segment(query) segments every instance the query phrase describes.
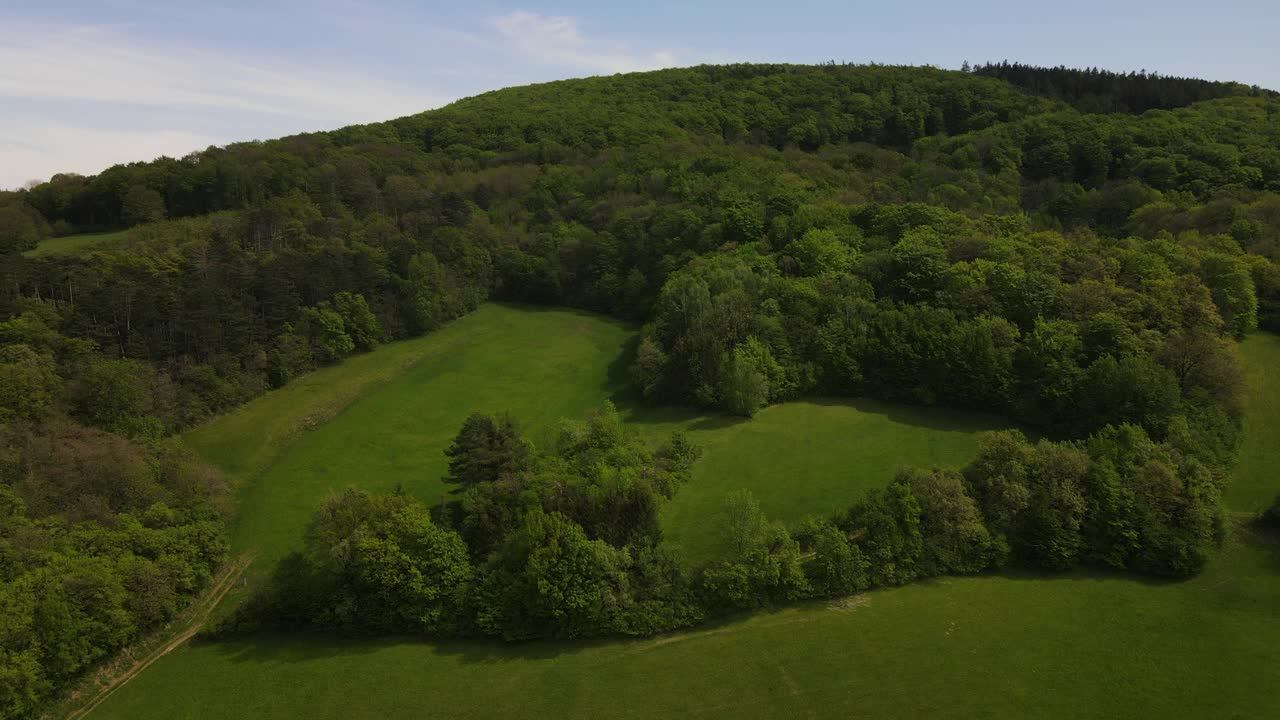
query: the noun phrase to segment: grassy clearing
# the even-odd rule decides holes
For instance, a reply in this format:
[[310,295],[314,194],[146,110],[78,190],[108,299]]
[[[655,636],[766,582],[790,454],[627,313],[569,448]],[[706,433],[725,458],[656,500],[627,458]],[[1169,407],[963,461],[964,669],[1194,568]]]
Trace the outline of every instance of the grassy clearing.
[[72,255],[87,252],[108,245],[117,243],[128,238],[130,234],[130,230],[121,231],[79,234],[47,239],[40,242],[36,248],[22,253],[26,257],[35,257],[55,255]]
[[1277,440],[1280,436],[1280,335],[1268,333],[1255,333],[1242,343],[1241,348],[1247,371],[1250,398],[1245,419],[1245,433],[1235,477],[1227,493],[1227,504],[1232,510],[1253,512],[1265,507],[1280,491],[1280,453],[1277,448]]
[[352,486],[388,492],[399,486],[428,502],[436,502],[449,490],[440,480],[447,470],[443,451],[469,412],[508,410],[535,431],[565,416],[577,416],[608,398],[621,384],[616,362],[633,333],[627,326],[580,313],[489,305],[433,335],[389,346],[312,375],[249,404],[188,436],[186,441],[237,481],[239,516],[233,539],[234,550],[257,552],[259,572],[299,544],[303,528],[317,502],[328,493]]
[[705,560],[716,553],[716,516],[727,494],[738,488],[749,488],[769,517],[792,524],[809,515],[831,515],[871,489],[885,486],[899,465],[960,466],[975,452],[977,432],[1008,427],[1007,421],[979,414],[904,406],[865,400],[821,400],[790,403],[767,408],[749,421],[719,417],[673,419],[674,412],[638,410],[629,416],[634,424],[656,434],[682,426],[705,451],[691,479],[664,511],[665,537],[692,561]]
[[692,479],[668,509],[665,522],[669,538],[696,561],[714,553],[714,516],[728,491],[749,487],[770,516],[793,523],[808,514],[828,514],[887,481],[898,463],[961,464],[973,450],[976,430],[1001,426],[997,418],[861,401],[803,402],[768,408],[750,422],[677,410],[629,407],[623,398],[626,346],[634,334],[627,326],[580,313],[489,305],[435,334],[385,347],[306,377],[187,435],[188,443],[238,481],[240,517],[234,537],[235,550],[259,554],[259,572],[298,544],[308,515],[323,495],[350,485],[385,491],[401,487],[430,503],[447,498],[450,489],[439,480],[448,470],[442,453],[470,411],[511,411],[535,439],[564,417],[574,417],[612,397],[622,403],[630,425],[656,440],[681,427],[707,450]]

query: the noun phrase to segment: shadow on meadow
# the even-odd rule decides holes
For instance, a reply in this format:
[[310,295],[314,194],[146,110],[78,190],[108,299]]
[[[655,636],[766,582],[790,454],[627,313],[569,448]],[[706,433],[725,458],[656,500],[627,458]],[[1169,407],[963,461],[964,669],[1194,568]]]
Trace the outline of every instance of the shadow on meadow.
[[[365,656],[404,646],[429,647],[431,654],[453,657],[466,664],[500,664],[514,662],[553,661],[587,652],[608,650],[597,659],[602,661],[660,649],[671,645],[792,624],[827,621],[856,614],[868,607],[875,608],[878,598],[913,586],[939,592],[956,582],[981,582],[988,579],[1042,585],[1054,596],[1076,592],[1071,587],[1106,583],[1125,582],[1156,588],[1172,588],[1197,582],[1197,578],[1177,580],[1144,576],[1118,571],[1082,570],[1059,574],[1014,570],[1002,570],[974,576],[946,576],[924,579],[902,587],[881,588],[842,598],[812,600],[729,614],[680,631],[645,638],[547,639],[508,643],[495,639],[463,639],[437,640],[407,636],[380,637],[342,634],[327,631],[265,632],[230,640],[201,640],[202,644],[236,663],[307,663],[343,656]],[[1280,563],[1280,534],[1272,533],[1265,537],[1248,530],[1239,534],[1249,547],[1265,547],[1275,552],[1271,555]],[[1032,599],[1036,593],[1014,592],[1011,596]],[[1221,591],[1221,583],[1206,582],[1207,589]],[[1200,575],[1200,583],[1210,579]]]
[[433,654],[455,657],[465,663],[489,664],[535,660],[552,660],[596,648],[644,641],[612,639],[573,640],[541,640],[507,643],[494,639],[437,640],[408,636],[393,636],[385,637],[349,635],[325,631],[306,631],[288,632],[272,631],[230,640],[205,640],[200,642],[235,663],[308,663],[342,655],[363,656],[402,646],[428,647]]

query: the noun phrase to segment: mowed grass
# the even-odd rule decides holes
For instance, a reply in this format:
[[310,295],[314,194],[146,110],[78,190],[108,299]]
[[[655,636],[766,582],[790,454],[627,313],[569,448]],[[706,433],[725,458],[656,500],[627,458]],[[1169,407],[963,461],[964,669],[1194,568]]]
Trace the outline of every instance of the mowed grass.
[[[647,640],[582,643],[440,643],[401,639],[364,640],[311,634],[257,636],[240,641],[188,645],[165,657],[110,697],[94,714],[101,718],[393,718],[902,717],[1120,717],[1280,718],[1280,538],[1236,524],[1225,547],[1201,576],[1177,584],[1113,575],[956,577],[760,614],[700,630]],[[493,348],[507,347],[513,361],[542,357],[525,327],[564,333],[562,323],[585,322],[598,347],[625,347],[628,328],[601,329],[590,316],[490,306],[434,336],[378,351],[399,353],[403,374],[383,366],[361,385],[340,372],[311,377],[315,390],[287,390],[240,411],[268,420],[242,458],[232,437],[257,428],[252,417],[231,416],[191,436],[192,444],[236,466],[244,486],[238,547],[283,550],[296,542],[296,532],[247,531],[251,523],[301,524],[317,494],[347,483],[386,487],[393,477],[421,477],[412,490],[430,498],[444,461],[421,420],[439,412],[445,441],[456,428],[421,393],[450,404],[459,421],[471,407],[513,409],[524,389],[503,377],[524,374],[493,357]],[[706,520],[678,502],[714,508],[725,490],[750,485],[770,514],[787,520],[818,511],[884,482],[901,455],[918,464],[963,462],[968,430],[999,424],[991,419],[868,404],[813,402],[769,408],[749,424],[670,411],[627,409],[634,426],[656,437],[685,426],[708,452],[666,516],[669,537],[696,550]],[[616,391],[618,363],[601,358],[583,374],[577,402],[587,408]],[[1275,428],[1250,415],[1245,447],[1257,449],[1257,469],[1276,464]],[[361,397],[316,431],[299,431],[296,424],[318,405],[322,421],[346,405],[314,400],[334,387]],[[537,425],[564,414],[570,403],[553,397],[554,376],[522,420]],[[1280,385],[1252,383],[1251,413],[1280,405]],[[1280,342],[1245,348],[1253,381],[1257,363],[1280,364]],[[508,394],[457,386],[485,366]],[[1263,497],[1280,489],[1261,473],[1232,489]],[[908,451],[898,446],[908,430],[935,437]],[[471,354],[469,362],[450,363],[452,353]],[[847,467],[838,454],[865,459]],[[314,463],[297,453],[324,455]]]
[[238,517],[233,536],[234,551],[256,553],[258,573],[299,545],[308,517],[322,498],[350,486],[386,492],[401,488],[433,504],[451,491],[441,480],[448,470],[443,452],[469,413],[509,411],[535,433],[563,417],[576,417],[607,399],[621,384],[618,362],[634,332],[628,326],[583,313],[489,305],[431,335],[391,345],[305,377],[189,434],[185,441],[236,481]]
[[705,450],[689,481],[664,510],[664,535],[693,562],[710,559],[716,555],[719,536],[718,518],[725,497],[734,490],[749,489],[769,517],[792,525],[811,515],[828,516],[847,507],[869,490],[886,486],[899,466],[961,466],[975,453],[978,432],[1009,427],[1008,422],[995,417],[955,411],[913,407],[866,400],[814,400],[767,407],[750,420],[720,417],[665,419],[650,425],[656,419],[679,414],[673,411],[639,409],[629,415],[637,426],[655,435],[681,427]]
[[431,504],[452,498],[452,489],[440,480],[448,472],[444,451],[469,412],[511,412],[537,442],[562,418],[574,418],[612,398],[619,401],[631,426],[655,442],[682,428],[705,450],[691,480],[668,507],[663,521],[669,539],[695,562],[715,554],[716,518],[726,494],[742,487],[752,491],[770,516],[792,524],[809,514],[829,514],[862,496],[866,489],[886,485],[899,463],[961,465],[974,450],[976,430],[1002,426],[997,418],[863,401],[812,401],[769,407],[751,421],[679,410],[637,407],[626,400],[625,369],[634,328],[596,316],[568,311],[489,305],[431,335],[385,347],[307,376],[188,434],[185,441],[237,482],[239,516],[233,536],[234,550],[257,554],[256,577],[300,542],[305,523],[321,498],[349,486],[387,492],[400,487]]
[[1245,420],[1245,432],[1235,476],[1226,496],[1228,506],[1234,511],[1255,512],[1268,505],[1280,490],[1280,353],[1280,335],[1258,332],[1246,339],[1240,346],[1247,371],[1249,398]]
[[238,642],[194,644],[166,656],[106,701],[94,714],[100,718],[335,718],[792,718],[974,718],[1272,718],[1280,716],[1280,662],[1280,543],[1240,530],[1204,574],[1186,583],[1152,583],[1111,576],[957,578],[874,592],[843,602],[789,608],[706,629],[649,640],[590,643],[434,643],[406,640],[356,640],[313,635],[260,636]]
[[238,517],[232,534],[233,552],[255,555],[246,586],[234,590],[220,609],[223,614],[254,590],[284,554],[300,547],[308,517],[323,498],[350,486],[385,492],[401,488],[431,504],[456,498],[442,479],[448,470],[444,450],[470,412],[511,412],[535,441],[541,441],[561,418],[575,418],[610,399],[620,402],[630,425],[655,443],[681,428],[706,450],[691,479],[664,511],[665,536],[693,564],[716,555],[719,512],[729,491],[750,489],[770,517],[794,524],[807,515],[828,515],[888,482],[898,464],[960,465],[973,453],[977,430],[1002,426],[999,420],[978,415],[862,401],[809,401],[768,408],[751,421],[672,408],[643,408],[629,399],[624,376],[636,328],[591,314],[490,304],[434,334],[384,347],[303,377],[187,434],[185,441],[235,483]]
[[40,242],[35,249],[24,252],[24,257],[36,257],[54,255],[71,255],[87,252],[108,245],[117,243],[128,238],[130,234],[129,229],[111,232],[87,233],[47,239]]

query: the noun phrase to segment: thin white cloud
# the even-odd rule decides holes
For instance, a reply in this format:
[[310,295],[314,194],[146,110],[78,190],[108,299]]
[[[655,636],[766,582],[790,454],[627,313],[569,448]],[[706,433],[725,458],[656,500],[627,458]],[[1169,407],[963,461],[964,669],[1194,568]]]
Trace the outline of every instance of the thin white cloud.
[[56,171],[71,171],[92,174],[116,164],[149,160],[162,156],[179,157],[221,142],[218,138],[177,130],[135,131],[131,130],[108,130],[43,121],[5,121],[0,122],[0,187],[17,187],[30,180],[44,180]]
[[197,48],[166,47],[151,40],[141,41],[110,27],[49,27],[20,23],[5,23],[0,29],[0,96],[84,100],[149,106],[211,108],[315,118],[322,124],[397,116],[440,104],[441,98],[425,97],[401,88],[389,87],[375,78],[334,67],[293,66],[268,60],[240,60]]
[[542,64],[575,68],[604,73],[614,73],[656,69],[675,66],[678,62],[676,54],[669,50],[646,52],[636,52],[624,44],[592,39],[583,35],[574,17],[548,16],[532,12],[517,10],[494,19],[492,24],[517,53]]
[[115,163],[181,154],[210,145],[264,136],[264,131],[283,134],[389,119],[442,105],[449,99],[389,84],[375,76],[337,66],[304,65],[167,44],[132,36],[116,26],[68,27],[6,20],[0,23],[0,105],[16,110],[0,113],[0,189],[59,172],[95,173]]
[[[271,55],[271,48],[218,48],[218,33],[209,34],[209,44],[183,44],[177,35],[201,37],[198,14],[186,18],[190,31],[167,36],[157,31],[166,24],[68,25],[58,21],[0,17],[0,189],[59,172],[96,173],[116,163],[179,155],[214,144],[380,121],[440,106],[453,98],[505,86],[578,75],[635,71],[713,60],[708,56],[662,49],[652,44],[640,48],[586,31],[577,19],[517,11],[483,21],[483,27],[464,32],[415,11],[405,12],[356,0],[323,0],[309,11],[319,15],[280,32],[320,30],[316,36],[334,43],[332,54],[316,57],[319,45],[282,45],[293,52],[287,59]],[[249,21],[270,26],[281,20],[273,10]]]

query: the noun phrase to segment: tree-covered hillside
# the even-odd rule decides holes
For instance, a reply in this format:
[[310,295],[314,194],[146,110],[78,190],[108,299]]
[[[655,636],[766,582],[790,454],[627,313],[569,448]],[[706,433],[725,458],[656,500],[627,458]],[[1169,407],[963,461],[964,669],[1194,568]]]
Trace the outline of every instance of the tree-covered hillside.
[[[216,491],[164,473],[165,437],[310,370],[387,341],[431,331],[491,298],[579,306],[645,322],[630,378],[646,399],[714,407],[749,417],[764,404],[812,394],[860,395],[999,411],[1058,441],[1032,445],[1017,435],[994,437],[965,473],[905,473],[886,490],[794,539],[739,504],[752,523],[741,554],[679,583],[679,613],[649,597],[644,623],[628,612],[564,628],[542,614],[536,627],[521,625],[521,613],[539,602],[512,594],[531,545],[558,537],[608,565],[601,577],[672,570],[669,561],[618,569],[661,538],[604,522],[609,507],[544,505],[461,540],[434,532],[424,510],[377,498],[348,497],[386,542],[431,536],[460,567],[486,567],[491,615],[450,607],[487,632],[508,636],[653,631],[714,611],[1014,563],[1057,569],[1085,563],[1175,576],[1198,572],[1221,529],[1219,497],[1235,455],[1243,390],[1233,342],[1260,327],[1280,327],[1280,99],[1239,86],[990,66],[973,73],[897,67],[733,65],[603,77],[500,90],[407,118],[115,167],[89,178],[64,174],[26,190],[0,194],[0,420],[5,426],[0,563],[7,622],[0,630],[8,708],[33,708],[50,690],[129,637],[105,634],[66,663],[47,654],[70,636],[98,638],[77,621],[97,600],[74,596],[57,619],[32,608],[67,563],[91,562],[111,596],[136,617],[161,619],[202,582],[217,541],[194,571],[182,570],[146,532],[217,522]],[[138,492],[62,506],[49,499],[99,481],[93,461],[54,470],[53,435],[86,452],[111,453]],[[129,241],[79,254],[23,257],[46,237],[129,227]],[[466,484],[497,505],[526,482],[503,470]],[[145,579],[176,598],[161,610],[129,610]],[[642,452],[622,444],[618,473],[653,474]],[[594,499],[593,471],[574,474],[575,491]],[[135,533],[106,542],[71,540],[103,530]],[[826,559],[801,571],[800,545]],[[578,456],[539,456],[542,469]],[[659,501],[628,484],[648,511]],[[392,606],[375,627],[396,629]]]
[[971,68],[977,74],[1000,79],[1043,96],[1064,101],[1085,112],[1124,112],[1141,113],[1151,109],[1171,109],[1202,101],[1234,96],[1276,97],[1275,91],[1229,82],[1216,82],[1193,78],[1166,76],[1145,71],[1122,73],[1092,68],[1085,70],[1062,67],[1042,67],[1006,62],[988,63]]

